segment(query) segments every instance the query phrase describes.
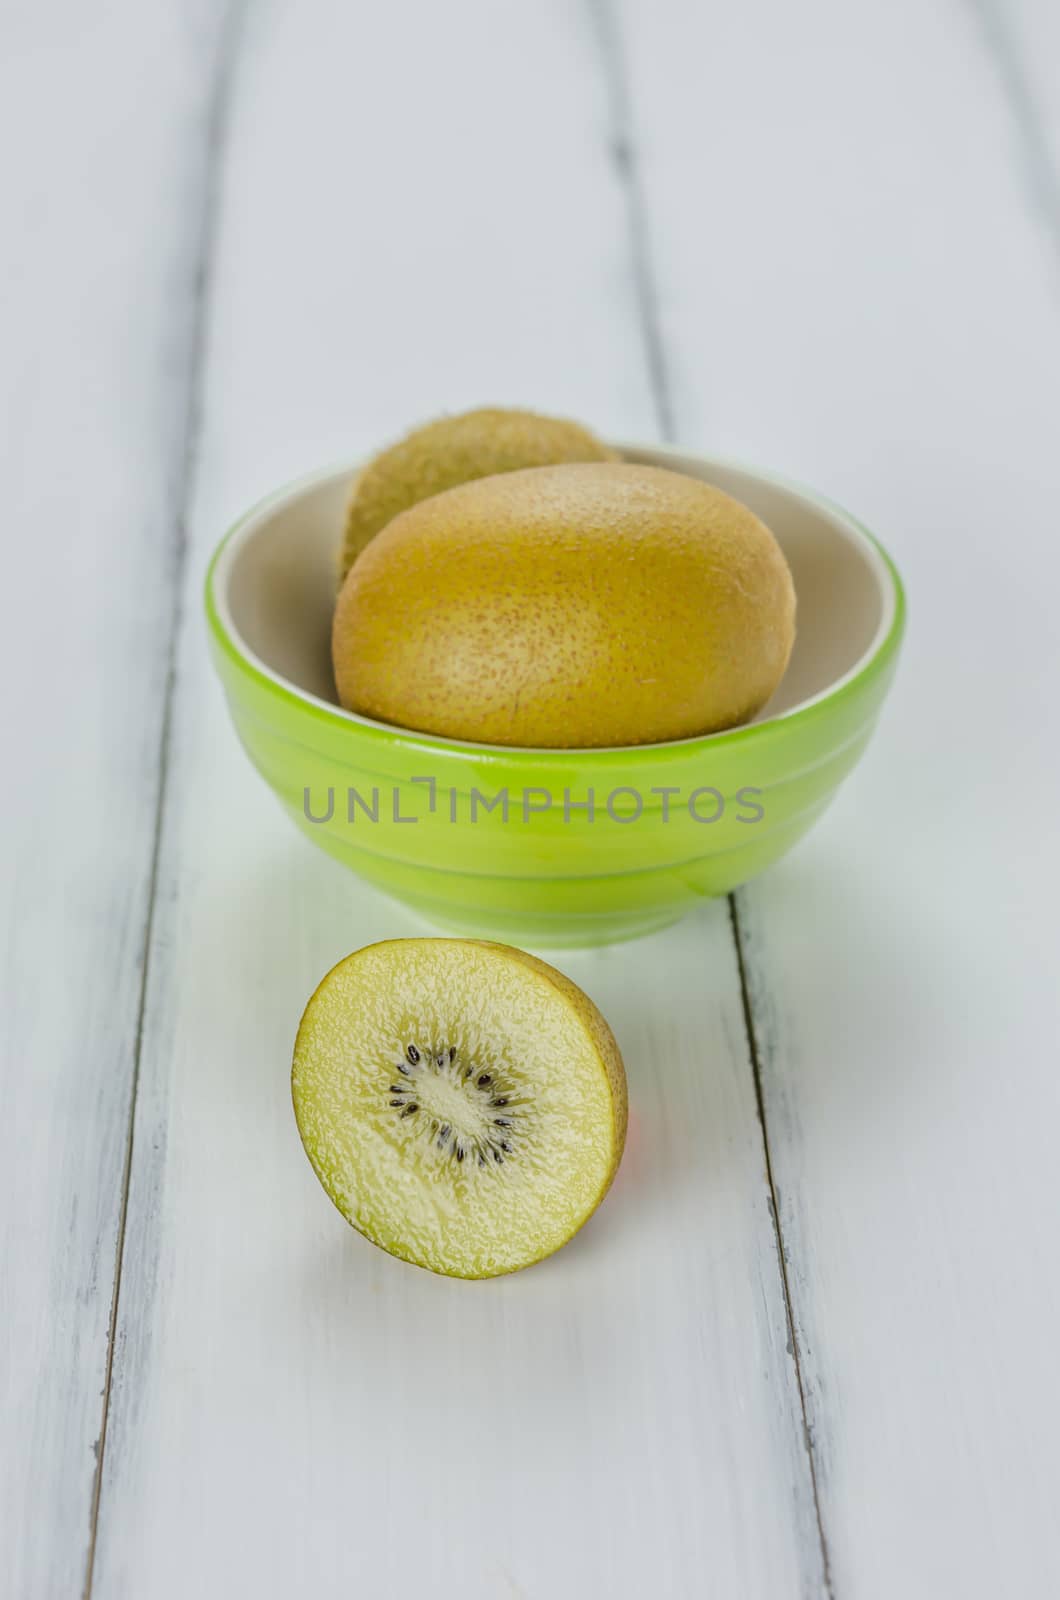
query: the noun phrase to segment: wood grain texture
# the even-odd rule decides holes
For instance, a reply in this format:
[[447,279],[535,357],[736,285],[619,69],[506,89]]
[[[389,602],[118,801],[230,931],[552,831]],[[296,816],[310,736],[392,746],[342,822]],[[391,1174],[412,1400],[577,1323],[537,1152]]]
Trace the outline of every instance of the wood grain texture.
[[[792,859],[738,897],[769,1138],[834,1592],[844,1599],[1054,1593],[1060,1580],[1056,1451],[1057,1210],[1050,1173],[1059,1129],[1055,918],[1060,876],[1055,817],[1060,782],[1051,699],[1060,661],[1052,602],[1060,571],[1053,505],[1060,318],[1041,164],[1045,134],[1013,100],[1013,59],[1029,85],[1042,69],[1023,54],[1003,62],[971,11],[900,4],[858,9],[823,0],[795,9],[757,1],[724,14],[674,4],[622,13],[676,426],[690,442],[765,459],[829,491],[882,532],[910,583],[911,629],[899,684],[873,750],[825,822]],[[1040,15],[1028,4],[1019,20],[1003,13],[1009,49],[1025,51]]]
[[494,399],[582,414],[607,432],[651,436],[656,428],[635,300],[625,195],[608,153],[609,107],[598,42],[588,21],[560,4],[529,9],[464,0],[443,10],[400,6],[371,16],[332,4],[285,5],[254,13],[236,81],[213,284],[202,440],[149,984],[94,1590],[97,1597],[239,1592],[472,1596],[697,1593],[782,1597],[821,1593],[821,1557],[731,940],[724,905],[644,944],[563,959],[616,1026],[634,1080],[634,1133],[617,1188],[583,1236],[550,1264],[505,1282],[466,1286],[428,1277],[371,1251],[326,1204],[299,1149],[287,1095],[291,1041],[303,1001],[326,968],[352,947],[419,926],[304,847],[240,756],[207,667],[196,603],[204,560],[228,517],[263,488],[313,460],[379,442],[421,413]]
[[158,796],[159,728],[171,628],[188,388],[186,354],[194,312],[197,198],[201,178],[204,101],[199,70],[214,28],[209,13],[173,5],[114,4],[92,15],[72,4],[6,7],[0,25],[0,183],[5,237],[0,286],[0,476],[4,486],[5,578],[0,595],[0,652],[5,780],[0,792],[0,890],[4,1035],[0,1167],[4,1198],[0,1226],[0,1592],[16,1600],[79,1594],[89,1549],[143,970]]
[[1055,64],[1060,55],[1060,8],[1041,0],[966,0],[972,22],[978,26],[983,46],[1007,105],[1009,126],[1006,142],[1010,160],[1020,176],[1028,209],[1051,246],[1060,270],[1060,85]]

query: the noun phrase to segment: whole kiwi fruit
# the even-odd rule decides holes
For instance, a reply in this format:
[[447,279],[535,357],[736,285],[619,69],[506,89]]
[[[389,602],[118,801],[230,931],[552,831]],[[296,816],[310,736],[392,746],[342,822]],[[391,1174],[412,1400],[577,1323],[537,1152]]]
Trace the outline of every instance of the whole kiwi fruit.
[[368,462],[356,475],[349,500],[340,565],[342,577],[373,537],[398,513],[440,491],[487,476],[533,466],[618,459],[616,454],[579,423],[516,409],[483,408],[437,420],[418,428]]
[[702,735],[737,725],[756,715],[780,683],[794,643],[795,595],[790,571],[774,535],[747,507],[706,482],[672,471],[625,462],[537,467],[471,482],[428,499],[395,517],[356,561],[340,593],[333,624],[333,664],[340,701],[347,709],[407,728],[464,740],[515,746],[569,748],[634,745]]

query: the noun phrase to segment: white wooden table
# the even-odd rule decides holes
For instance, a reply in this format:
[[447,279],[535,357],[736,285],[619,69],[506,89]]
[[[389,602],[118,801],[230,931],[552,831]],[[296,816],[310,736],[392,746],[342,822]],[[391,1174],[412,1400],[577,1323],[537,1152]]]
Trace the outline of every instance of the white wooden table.
[[[1,10],[3,656],[0,1577],[3,1600],[390,1597],[1004,1600],[1060,1593],[1058,1075],[1057,452],[1060,415],[1060,9],[1050,0],[638,0],[252,1],[244,8],[201,0],[9,1]],[[882,534],[907,577],[912,622],[898,684],[868,757],[811,839],[762,882],[654,939],[560,959],[612,1019],[629,1066],[637,1129],[613,1196],[573,1246],[533,1272],[479,1285],[438,1280],[392,1261],[353,1235],[325,1200],[299,1147],[286,1090],[292,1034],[311,986],[348,949],[419,925],[300,841],[238,749],[207,662],[199,596],[206,558],[229,519],[262,491],[311,465],[379,445],[419,418],[489,401],[575,414],[613,437],[669,438],[774,466],[832,493]]]

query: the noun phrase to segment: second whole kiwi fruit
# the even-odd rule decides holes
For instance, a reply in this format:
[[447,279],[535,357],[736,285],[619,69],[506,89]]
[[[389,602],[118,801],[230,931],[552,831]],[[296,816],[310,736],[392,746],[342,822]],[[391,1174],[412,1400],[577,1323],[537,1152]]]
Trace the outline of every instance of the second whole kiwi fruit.
[[619,459],[616,454],[580,423],[519,409],[484,408],[441,418],[416,429],[366,463],[355,478],[347,510],[340,564],[340,580],[377,533],[400,512],[448,488],[492,475],[535,466]]

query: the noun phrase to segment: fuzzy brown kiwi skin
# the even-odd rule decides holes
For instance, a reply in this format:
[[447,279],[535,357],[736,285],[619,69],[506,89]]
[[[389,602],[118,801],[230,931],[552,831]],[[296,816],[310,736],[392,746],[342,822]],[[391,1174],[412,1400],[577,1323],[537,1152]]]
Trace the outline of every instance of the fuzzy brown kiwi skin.
[[[335,553],[335,573],[337,591],[341,589],[352,561],[348,554],[347,540],[345,535],[343,541]],[[367,466],[363,466],[356,471],[351,483],[347,497],[347,522],[351,514],[352,509],[357,499]]]
[[[628,1124],[628,1092],[624,1063],[616,1040],[601,1012],[581,989],[556,968],[517,947],[493,940],[466,939],[454,941],[503,952],[551,984],[573,1008],[587,1027],[605,1066],[611,1095],[616,1137],[616,1152],[613,1164],[596,1198],[575,1233],[555,1247],[522,1264],[488,1273],[475,1274],[456,1271],[442,1274],[396,1249],[386,1249],[349,1218],[326,1186],[325,1192],[345,1222],[367,1242],[383,1254],[436,1277],[445,1276],[468,1282],[477,1282],[510,1275],[538,1265],[563,1249],[593,1216],[610,1189],[622,1161]],[[405,943],[402,939],[377,941],[345,956],[324,974],[304,1007],[296,1035],[293,1056],[296,1061],[298,1041],[315,998],[336,970],[356,955],[381,946]],[[293,1060],[291,1079],[292,1107],[304,1153],[308,1152],[295,1089]]]
[[338,562],[340,587],[353,562],[375,535],[400,512],[440,491],[472,480],[530,466],[622,459],[580,423],[527,411],[499,408],[483,408],[442,418],[419,427],[368,461],[357,473],[349,494],[343,540]]
[[355,562],[338,597],[332,625],[332,660],[339,702],[352,712],[417,732],[493,745],[550,749],[616,747],[699,737],[745,723],[764,706],[785,674],[796,632],[796,597],[790,569],[774,535],[749,508],[697,477],[651,466],[611,461],[544,466],[495,475],[438,493],[394,517]]

